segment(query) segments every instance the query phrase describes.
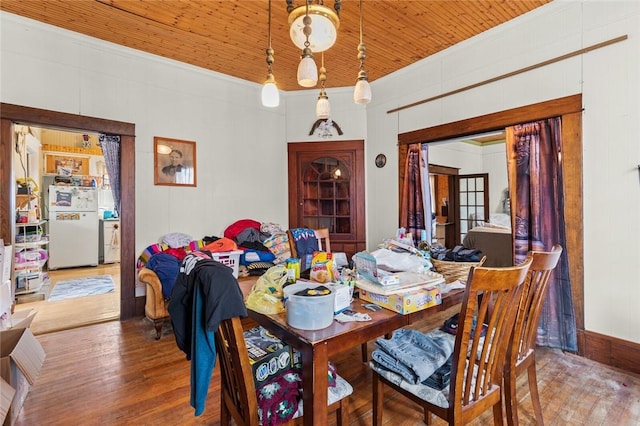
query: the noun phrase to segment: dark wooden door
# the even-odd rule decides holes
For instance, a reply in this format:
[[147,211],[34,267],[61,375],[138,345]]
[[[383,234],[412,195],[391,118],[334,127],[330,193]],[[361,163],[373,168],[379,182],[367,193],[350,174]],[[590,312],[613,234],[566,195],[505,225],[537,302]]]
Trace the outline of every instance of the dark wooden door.
[[354,253],[366,249],[365,230],[364,151],[364,141],[354,141],[292,143],[288,143],[289,205],[289,228],[303,227],[312,229],[329,228],[332,251],[346,253],[349,260]]

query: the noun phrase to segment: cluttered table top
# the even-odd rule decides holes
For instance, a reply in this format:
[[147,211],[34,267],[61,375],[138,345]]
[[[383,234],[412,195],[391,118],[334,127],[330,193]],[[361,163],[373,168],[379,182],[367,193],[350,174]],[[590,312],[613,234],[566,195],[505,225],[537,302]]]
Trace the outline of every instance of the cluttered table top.
[[[414,312],[403,314],[390,309],[381,308],[362,299],[354,297],[348,307],[351,312],[361,316],[366,316],[369,320],[342,322],[333,319],[328,326],[317,330],[306,330],[295,328],[288,324],[286,313],[261,313],[248,308],[249,318],[300,352],[302,360],[303,377],[313,377],[313,380],[303,380],[303,394],[305,410],[304,424],[308,425],[327,424],[327,412],[319,407],[327,407],[327,364],[331,356],[366,343],[401,328],[462,302],[464,290],[458,289],[449,292],[443,297],[438,297],[438,303]],[[248,295],[256,280],[240,279],[240,285],[244,294]]]

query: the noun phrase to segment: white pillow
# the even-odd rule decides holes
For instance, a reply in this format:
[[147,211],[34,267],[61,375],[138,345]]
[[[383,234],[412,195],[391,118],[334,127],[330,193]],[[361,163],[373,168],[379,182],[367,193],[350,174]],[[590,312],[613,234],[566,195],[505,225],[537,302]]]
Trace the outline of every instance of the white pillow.
[[[510,229],[511,227],[511,220],[510,215],[509,215],[502,213],[497,213],[493,214],[490,214],[489,224],[496,225],[501,227]],[[487,226],[486,223],[485,226]]]
[[167,245],[172,248],[178,248],[186,246],[194,239],[191,236],[183,233],[170,233],[165,235],[161,238],[160,242]]

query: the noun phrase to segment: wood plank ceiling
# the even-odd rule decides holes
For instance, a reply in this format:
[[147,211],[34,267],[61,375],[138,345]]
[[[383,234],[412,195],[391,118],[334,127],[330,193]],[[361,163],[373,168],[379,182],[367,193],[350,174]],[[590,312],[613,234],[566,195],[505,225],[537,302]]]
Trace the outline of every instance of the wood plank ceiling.
[[[268,0],[1,0],[0,10],[29,18],[114,43],[257,83],[263,83],[266,77],[265,49],[267,45]],[[369,81],[373,81],[552,1],[550,0],[427,0],[421,1],[363,0],[364,41],[367,48],[366,69]],[[327,87],[353,86],[358,72],[357,48],[359,41],[359,1],[343,0],[337,42],[325,55],[324,61],[327,71]],[[295,76],[300,54],[289,38],[285,0],[272,0],[272,46],[275,51],[274,73],[280,90],[300,90]],[[333,8],[334,0],[326,0],[323,5]],[[294,6],[304,5],[304,0],[295,0]],[[321,59],[318,53],[315,61],[320,64]]]

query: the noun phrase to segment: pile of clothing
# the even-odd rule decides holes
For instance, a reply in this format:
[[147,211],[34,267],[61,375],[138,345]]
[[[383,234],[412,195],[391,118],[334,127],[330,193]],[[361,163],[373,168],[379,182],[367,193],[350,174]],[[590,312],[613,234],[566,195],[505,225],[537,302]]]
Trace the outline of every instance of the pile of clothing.
[[152,244],[145,249],[137,259],[137,270],[147,267],[156,273],[162,285],[163,298],[169,300],[182,261],[190,253],[197,251],[216,253],[240,250],[244,251],[240,257],[240,276],[253,275],[261,275],[267,270],[274,265],[275,256],[262,243],[273,235],[284,233],[278,224],[270,223],[262,223],[249,219],[243,219],[235,222],[225,229],[223,237],[213,236],[205,236],[200,239],[194,239],[191,235],[176,232],[167,234],[161,237],[158,243]]
[[240,257],[240,276],[253,275],[261,275],[267,270],[274,265],[274,261],[276,257],[263,243],[275,235],[283,234],[284,232],[278,224],[267,222],[262,223],[251,219],[242,219],[235,222],[225,229],[224,233],[224,237],[235,241],[243,253]]
[[394,332],[391,339],[380,339],[376,341],[377,348],[372,353],[372,365],[376,370],[385,369],[399,375],[404,380],[412,384],[422,384],[438,390],[442,390],[449,385],[451,362],[455,341],[455,336],[439,329],[424,333],[418,330],[406,329],[399,329]]
[[482,251],[477,249],[467,248],[459,244],[452,249],[440,248],[432,248],[431,253],[431,257],[439,260],[461,262],[479,262],[483,256]]

